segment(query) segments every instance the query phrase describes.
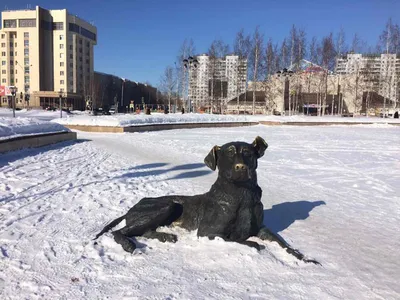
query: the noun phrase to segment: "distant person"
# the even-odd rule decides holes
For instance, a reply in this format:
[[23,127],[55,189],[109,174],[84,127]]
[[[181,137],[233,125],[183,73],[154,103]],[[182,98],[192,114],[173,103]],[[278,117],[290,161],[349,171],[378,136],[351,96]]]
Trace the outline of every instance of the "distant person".
[[397,110],[394,114],[394,118],[397,119],[399,118],[399,113]]
[[183,106],[181,110],[182,114],[184,114],[184,110]]

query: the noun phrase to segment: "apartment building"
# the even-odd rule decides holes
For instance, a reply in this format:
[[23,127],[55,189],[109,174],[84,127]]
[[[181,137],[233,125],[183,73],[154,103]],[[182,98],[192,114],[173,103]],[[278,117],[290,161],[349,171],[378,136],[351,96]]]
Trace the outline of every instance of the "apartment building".
[[349,74],[355,75],[370,89],[378,93],[383,97],[385,97],[393,103],[397,101],[399,94],[400,64],[400,57],[395,54],[378,54],[368,55],[352,53],[343,56],[337,60],[337,64],[336,73],[340,75]]
[[28,105],[32,107],[58,106],[58,100],[61,94],[63,101],[63,107],[68,107],[74,109],[83,109],[86,96],[90,95],[91,83],[94,77],[94,47],[97,43],[97,29],[89,23],[71,14],[66,9],[56,10],[46,10],[36,5],[35,9],[4,11],[1,14],[2,27],[0,31],[0,84],[4,92],[0,95],[1,99],[0,106],[9,106],[11,97],[9,87],[13,86],[17,87],[16,105],[22,107]]
[[192,101],[195,108],[210,106],[213,101],[213,105],[217,105],[217,103],[221,103],[225,104],[230,100],[246,90],[247,72],[247,60],[241,59],[235,55],[228,55],[223,58],[212,58],[205,54],[196,57],[198,64],[197,68],[192,69],[189,81],[189,87],[188,91],[189,99]]

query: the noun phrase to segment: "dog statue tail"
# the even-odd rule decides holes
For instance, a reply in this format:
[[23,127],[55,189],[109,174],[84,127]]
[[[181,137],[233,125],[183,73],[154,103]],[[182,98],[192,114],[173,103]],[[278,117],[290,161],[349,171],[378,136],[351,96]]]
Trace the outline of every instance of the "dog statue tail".
[[96,235],[94,239],[92,240],[95,240],[102,235],[107,232],[111,229],[119,224],[125,217],[125,215],[122,216],[116,219],[104,227],[102,231]]

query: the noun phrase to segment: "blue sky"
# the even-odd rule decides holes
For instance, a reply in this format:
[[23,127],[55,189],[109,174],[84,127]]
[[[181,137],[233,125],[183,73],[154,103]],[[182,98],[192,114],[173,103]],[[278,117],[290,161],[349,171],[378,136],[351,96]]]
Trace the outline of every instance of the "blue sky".
[[292,24],[305,29],[309,40],[313,36],[319,37],[332,31],[337,32],[341,26],[345,29],[347,39],[350,40],[356,32],[370,44],[374,45],[388,18],[392,17],[393,21],[399,23],[400,0],[303,0],[246,0],[201,0],[195,1],[185,0],[146,0],[106,1],[84,0],[57,1],[51,0],[38,1],[34,4],[30,2],[18,0],[3,0],[0,8],[17,9],[26,8],[27,3],[50,9],[68,8],[69,12],[94,23],[98,30],[98,44],[95,48],[95,70],[116,75],[140,82],[148,81],[156,86],[165,67],[175,62],[179,47],[185,38],[194,38],[197,52],[201,53],[206,52],[211,42],[216,38],[221,38],[232,45],[237,30],[243,28],[250,34],[258,24],[266,37],[272,37],[274,41],[280,41],[288,34]]

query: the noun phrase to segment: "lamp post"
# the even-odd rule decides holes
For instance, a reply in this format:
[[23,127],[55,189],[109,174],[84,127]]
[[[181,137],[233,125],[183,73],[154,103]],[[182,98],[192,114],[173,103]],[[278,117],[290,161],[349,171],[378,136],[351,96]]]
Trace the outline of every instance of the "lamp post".
[[123,107],[124,103],[124,84],[126,80],[127,79],[122,78],[122,83],[121,98],[121,108]]
[[63,92],[60,88],[59,95],[59,102],[60,114],[60,118],[62,118],[62,102]]
[[191,76],[191,72],[192,66],[195,70],[197,68],[199,63],[196,59],[191,56],[187,57],[189,58],[183,60],[183,64],[186,70],[187,68],[188,72],[188,99],[187,99],[189,106],[189,113],[192,109],[191,100],[189,96],[190,84]]
[[[286,68],[282,69],[284,70],[279,71],[278,70],[276,74],[279,78],[283,78],[284,85],[283,94],[283,113],[285,110],[285,98],[286,84],[291,76],[294,74],[293,71],[289,70]],[[289,97],[289,117],[291,114],[291,103],[290,94]]]
[[12,100],[13,114],[14,119],[15,117],[15,98],[17,90],[18,89],[14,86],[13,86],[9,88],[11,89],[10,90],[12,95]]

